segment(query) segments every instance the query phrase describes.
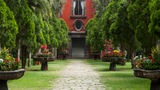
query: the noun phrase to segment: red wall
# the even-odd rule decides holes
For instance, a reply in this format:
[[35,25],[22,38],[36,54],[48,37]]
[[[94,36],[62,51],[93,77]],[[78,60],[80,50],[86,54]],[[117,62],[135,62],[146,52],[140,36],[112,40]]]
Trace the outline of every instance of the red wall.
[[[64,4],[63,12],[62,16],[60,17],[64,19],[66,23],[69,28],[70,31],[74,31],[73,26],[73,24],[76,19],[70,18],[71,14],[71,0],[67,0],[65,6]],[[95,10],[93,7],[93,3],[92,0],[86,0],[86,16],[88,16],[84,19],[80,19],[83,20],[85,26],[86,24],[87,23],[89,19],[93,18],[95,15],[94,16]],[[82,31],[84,31],[83,29]]]

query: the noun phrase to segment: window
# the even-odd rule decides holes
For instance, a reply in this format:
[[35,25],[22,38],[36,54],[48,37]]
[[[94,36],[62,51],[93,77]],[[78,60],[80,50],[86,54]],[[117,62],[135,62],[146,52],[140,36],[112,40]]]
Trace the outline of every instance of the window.
[[73,4],[72,8],[73,6],[72,11],[72,15],[83,15],[84,17],[85,13],[85,1],[83,0],[73,0]]
[[76,30],[77,31],[81,31],[81,30],[84,25],[82,21],[80,20],[76,20],[74,24],[74,26]]

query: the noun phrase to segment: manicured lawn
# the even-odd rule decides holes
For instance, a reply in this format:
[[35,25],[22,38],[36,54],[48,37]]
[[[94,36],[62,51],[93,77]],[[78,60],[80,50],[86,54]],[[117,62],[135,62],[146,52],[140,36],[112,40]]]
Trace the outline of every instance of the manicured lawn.
[[52,90],[52,86],[53,88],[52,84],[56,78],[58,78],[59,71],[65,67],[63,66],[66,66],[69,62],[69,60],[57,60],[53,62],[49,62],[48,67],[49,70],[47,71],[40,71],[40,66],[42,65],[34,66],[30,66],[32,67],[25,69],[28,71],[26,71],[24,76],[21,79],[8,81],[8,84],[9,90]]
[[[117,65],[117,71],[109,71],[109,63],[100,61],[101,60],[84,60],[85,61],[89,64],[100,74],[101,82],[105,85],[107,90],[149,90],[150,86],[150,81],[151,80],[134,77],[132,68],[131,70],[130,68],[131,66],[129,62],[125,65],[127,66],[121,66]],[[52,86],[54,81],[59,77],[59,71],[65,67],[69,62],[69,60],[57,60],[53,62],[49,62],[49,70],[47,71],[40,71],[40,65],[38,66],[33,66],[29,68],[27,68],[27,71],[26,71],[24,76],[21,79],[8,81],[8,84],[9,90],[52,90],[53,86]]]
[[134,77],[133,70],[129,68],[131,68],[131,65],[129,61],[125,66],[123,66],[117,65],[117,71],[109,71],[109,63],[107,62],[103,62],[99,60],[84,60],[88,63],[100,74],[101,82],[106,86],[107,90],[150,90],[150,80],[146,79],[145,79]]

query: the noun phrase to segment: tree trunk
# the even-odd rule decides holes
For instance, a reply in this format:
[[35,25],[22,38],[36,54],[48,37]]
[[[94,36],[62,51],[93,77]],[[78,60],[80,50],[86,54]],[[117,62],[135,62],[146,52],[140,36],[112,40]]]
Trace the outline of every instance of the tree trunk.
[[0,45],[0,52],[1,50],[1,43]]
[[[41,52],[42,51],[38,48],[37,48],[33,50],[35,51],[34,52],[33,55],[36,56],[38,55],[36,54]],[[34,59],[33,61],[33,65],[36,65],[36,61]]]
[[27,56],[27,47],[26,46],[22,46],[22,68],[25,69]]
[[28,63],[28,67],[32,66],[31,65],[31,59],[32,53],[30,51],[29,56]]
[[134,60],[135,54],[136,53],[132,50],[131,49],[132,53],[132,56],[131,61],[132,69],[136,68],[136,60]]
[[58,53],[56,48],[55,50],[54,48],[54,54],[56,59],[58,56],[58,54],[56,53]]
[[160,51],[160,40],[158,40],[158,48]]
[[20,60],[21,50],[20,40],[19,39],[18,46],[18,60]]
[[127,60],[128,60],[132,58],[132,53],[130,48],[128,48],[127,51],[127,58],[126,56]]

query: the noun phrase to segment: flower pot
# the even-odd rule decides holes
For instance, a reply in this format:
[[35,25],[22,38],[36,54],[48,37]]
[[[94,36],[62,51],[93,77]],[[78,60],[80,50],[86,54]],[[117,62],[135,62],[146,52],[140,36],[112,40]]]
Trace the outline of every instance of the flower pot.
[[151,81],[151,86],[150,90],[160,90],[160,70],[150,70],[138,69],[134,69],[134,75],[137,77],[150,79]]
[[8,80],[12,80],[21,78],[24,74],[25,70],[23,69],[18,69],[20,70],[10,71],[0,71],[0,90],[8,90],[7,82]]
[[55,57],[36,57],[36,55],[33,59],[36,61],[40,61],[41,63],[41,70],[44,71],[48,70],[48,62],[50,61],[54,61],[55,59]]
[[123,61],[124,61],[123,57],[110,57],[110,66],[109,70],[112,71],[116,71],[116,64],[118,64]]

